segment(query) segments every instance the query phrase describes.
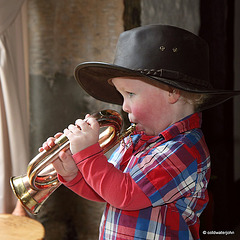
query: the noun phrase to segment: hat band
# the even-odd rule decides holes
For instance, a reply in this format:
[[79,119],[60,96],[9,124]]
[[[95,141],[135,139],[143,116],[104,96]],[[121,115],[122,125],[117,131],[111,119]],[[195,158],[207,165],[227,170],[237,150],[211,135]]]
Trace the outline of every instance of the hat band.
[[156,69],[138,69],[134,71],[136,71],[147,76],[157,77],[169,79],[174,80],[176,80],[180,82],[184,82],[193,85],[197,84],[196,85],[212,89],[212,87],[210,83],[199,79],[193,78],[187,75],[177,71],[175,71],[164,69],[154,70]]

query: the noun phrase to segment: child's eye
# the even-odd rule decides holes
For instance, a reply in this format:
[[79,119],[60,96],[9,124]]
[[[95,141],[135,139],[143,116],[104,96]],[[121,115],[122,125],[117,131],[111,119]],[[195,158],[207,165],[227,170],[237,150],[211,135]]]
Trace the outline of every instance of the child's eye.
[[131,92],[127,92],[128,96],[131,97],[134,95],[135,95],[135,94]]

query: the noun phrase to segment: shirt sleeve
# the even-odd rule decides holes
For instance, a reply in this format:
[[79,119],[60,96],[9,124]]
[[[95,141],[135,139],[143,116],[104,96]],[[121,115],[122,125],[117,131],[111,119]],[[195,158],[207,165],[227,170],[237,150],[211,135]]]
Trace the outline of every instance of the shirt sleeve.
[[79,170],[78,173],[78,175],[72,180],[68,182],[65,181],[62,176],[58,175],[58,178],[61,183],[62,183],[71,190],[82,197],[87,199],[90,200],[100,202],[105,202],[105,200],[100,197],[86,182],[83,177]]
[[108,162],[100,147],[98,143],[94,145],[72,156],[73,157],[84,179],[91,188],[100,196],[107,202],[111,205],[117,208],[125,210],[136,210],[144,208],[151,206],[151,203],[149,199],[139,187],[128,173],[124,173],[120,170],[114,167],[114,165]]

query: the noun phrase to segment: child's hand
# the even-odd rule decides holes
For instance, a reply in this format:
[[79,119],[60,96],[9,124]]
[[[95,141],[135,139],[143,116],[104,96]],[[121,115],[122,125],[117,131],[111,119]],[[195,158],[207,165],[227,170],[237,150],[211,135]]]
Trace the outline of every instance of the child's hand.
[[53,136],[55,137],[49,137],[46,142],[45,142],[41,145],[43,146],[38,149],[40,153],[41,152],[45,150],[47,151],[50,150],[54,145],[55,147],[55,140],[60,137],[63,133],[58,133]]
[[78,169],[76,164],[72,157],[70,150],[65,151],[61,151],[59,154],[59,158],[55,161],[52,163],[54,167],[58,174],[62,176],[65,181],[70,181],[76,177],[78,172]]
[[[58,158],[52,163],[54,167],[58,174],[62,176],[65,181],[70,181],[73,179],[77,176],[78,169],[72,157],[72,155],[70,151],[68,150],[66,151],[62,150],[59,154]],[[53,137],[48,138],[46,142],[45,141],[40,149],[39,147],[39,151],[41,152],[45,150],[47,151],[53,147],[54,145],[55,147],[55,140],[62,135],[62,133],[58,133]]]
[[99,138],[99,131],[100,127],[98,121],[94,118],[89,115],[87,115],[85,120],[80,119],[76,120],[75,125],[72,124],[67,127],[69,128],[64,130],[64,133],[68,138],[70,142],[70,149],[72,154],[75,154],[84,149],[98,142]]

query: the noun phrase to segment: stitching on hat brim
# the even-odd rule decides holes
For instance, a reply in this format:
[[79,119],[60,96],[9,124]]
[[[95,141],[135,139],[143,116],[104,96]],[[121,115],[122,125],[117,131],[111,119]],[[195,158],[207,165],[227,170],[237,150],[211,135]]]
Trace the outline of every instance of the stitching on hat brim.
[[[197,88],[189,83],[182,82],[178,82],[173,80],[149,75],[147,76],[134,70],[110,64],[105,63],[93,62],[83,63],[79,65],[75,68],[74,74],[76,79],[82,88],[89,94],[95,98],[102,101],[120,105],[122,104],[122,97],[117,91],[112,84],[110,85],[108,81],[115,77],[124,77],[128,76],[135,77],[141,77],[149,79],[151,83],[151,81],[156,81],[179,89],[184,91],[201,94],[206,94],[211,95],[210,99],[216,99],[210,104],[213,106],[217,105],[222,102],[223,102],[232,97],[240,94],[240,91],[231,91],[216,89],[210,88],[212,89],[204,88],[200,89],[200,87]],[[91,89],[88,87],[90,79],[93,81],[93,79],[90,78],[94,76],[94,80],[95,81],[91,86],[96,89]],[[79,79],[79,75],[82,75],[82,79]],[[212,107],[211,106],[207,106],[204,109]],[[88,77],[85,76],[88,75]],[[106,92],[103,91],[106,90]]]

